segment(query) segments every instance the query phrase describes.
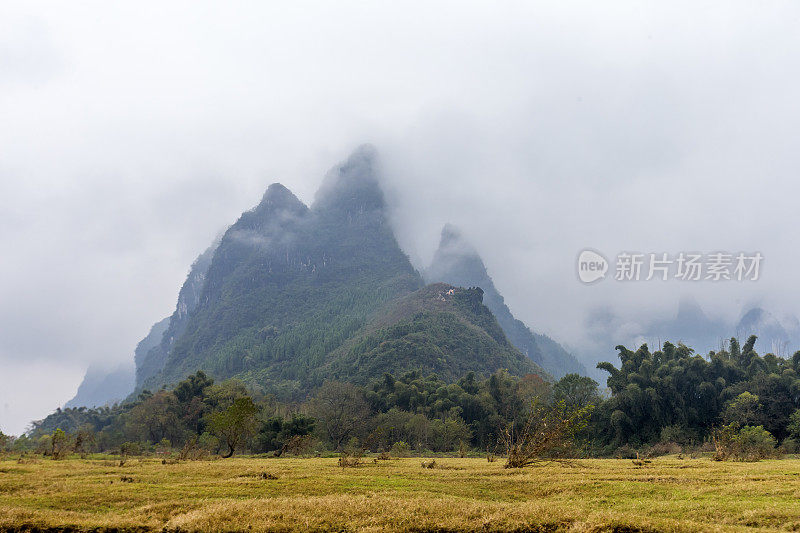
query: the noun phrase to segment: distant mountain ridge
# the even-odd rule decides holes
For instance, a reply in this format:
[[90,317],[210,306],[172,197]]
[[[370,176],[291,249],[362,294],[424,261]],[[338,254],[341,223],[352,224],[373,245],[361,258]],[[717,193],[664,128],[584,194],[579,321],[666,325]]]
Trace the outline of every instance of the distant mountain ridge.
[[75,396],[65,404],[65,407],[100,407],[124,401],[134,388],[135,382],[135,367],[132,363],[122,364],[110,369],[95,365],[90,366],[87,370]]
[[97,407],[111,404],[124,400],[142,383],[147,381],[160,372],[176,335],[181,333],[187,316],[197,305],[213,252],[218,244],[218,240],[195,260],[185,281],[180,290],[176,309],[172,315],[161,320],[153,325],[145,338],[138,343],[134,351],[133,361],[129,364],[124,364],[109,370],[99,365],[90,366],[75,396],[65,404],[65,407]]
[[[752,305],[744,307],[738,320],[732,321],[710,317],[696,300],[690,297],[682,297],[679,302],[675,314],[664,319],[643,321],[625,321],[608,309],[597,309],[588,319],[586,325],[587,335],[595,349],[585,351],[581,355],[584,362],[593,366],[597,361],[614,359],[616,345],[637,346],[645,343],[657,349],[664,342],[682,343],[702,355],[725,348],[732,337],[738,338],[742,344],[752,335],[756,335],[764,352],[787,358],[800,348],[800,321],[793,315],[777,316],[760,306]],[[593,375],[605,377],[597,371]]]

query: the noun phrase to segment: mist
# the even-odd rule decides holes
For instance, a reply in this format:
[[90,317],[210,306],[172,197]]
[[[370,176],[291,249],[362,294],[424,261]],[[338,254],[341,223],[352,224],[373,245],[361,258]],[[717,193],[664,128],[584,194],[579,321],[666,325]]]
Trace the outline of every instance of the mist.
[[[795,273],[800,253],[792,242],[797,196],[800,36],[796,31],[800,7],[792,3],[726,3],[723,11],[713,4],[672,2],[668,5],[512,2],[474,7],[455,2],[254,4],[190,2],[129,4],[13,2],[0,5],[0,292],[0,430],[14,435],[72,397],[88,365],[127,362],[151,325],[173,311],[179,288],[194,258],[243,211],[257,204],[268,184],[280,181],[308,205],[327,171],[363,142],[378,148],[398,239],[418,269],[428,266],[444,223],[457,224],[481,255],[511,310],[529,325],[580,351],[593,343],[586,321],[598,308],[613,308],[624,332],[675,314],[680,297],[692,296],[710,316],[734,321],[749,304],[760,303],[779,313],[800,314]],[[574,260],[583,248],[596,248],[610,258],[621,252],[760,251],[765,259],[758,282],[602,282],[588,287],[577,280]]]

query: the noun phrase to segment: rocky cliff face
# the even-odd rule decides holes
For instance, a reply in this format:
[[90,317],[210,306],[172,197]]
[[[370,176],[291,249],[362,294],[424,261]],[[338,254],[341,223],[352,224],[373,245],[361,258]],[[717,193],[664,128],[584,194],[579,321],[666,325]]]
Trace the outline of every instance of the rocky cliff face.
[[140,342],[135,351],[136,377],[136,389],[140,390],[146,386],[152,384],[155,377],[162,371],[168,355],[176,339],[183,333],[190,315],[199,303],[213,255],[220,242],[215,242],[195,260],[185,281],[180,290],[175,310],[171,316],[161,320],[153,326],[147,337]]

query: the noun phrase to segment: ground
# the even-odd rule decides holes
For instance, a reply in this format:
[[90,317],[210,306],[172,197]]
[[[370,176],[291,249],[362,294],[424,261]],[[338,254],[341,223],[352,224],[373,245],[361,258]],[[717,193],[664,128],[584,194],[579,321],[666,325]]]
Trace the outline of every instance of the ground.
[[664,457],[639,465],[630,460],[580,460],[571,465],[551,464],[518,470],[503,469],[502,459],[490,463],[484,458],[436,458],[436,468],[421,468],[422,458],[390,459],[343,470],[334,458],[289,459],[239,458],[162,464],[160,458],[130,459],[122,466],[112,456],[84,459],[18,461],[15,456],[0,460],[0,530],[193,531],[287,531],[291,530],[386,531],[800,531],[800,460],[775,460],[752,463],[714,462],[707,458]]

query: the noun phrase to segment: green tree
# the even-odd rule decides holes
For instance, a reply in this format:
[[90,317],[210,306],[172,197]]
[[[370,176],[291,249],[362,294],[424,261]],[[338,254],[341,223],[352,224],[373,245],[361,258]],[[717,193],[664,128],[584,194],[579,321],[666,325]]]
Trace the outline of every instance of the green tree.
[[566,375],[559,380],[553,387],[552,393],[554,402],[564,402],[565,406],[570,410],[589,406],[597,406],[602,400],[598,388],[597,382],[590,378],[573,373]]
[[213,385],[214,381],[201,371],[198,372],[179,383],[175,388],[173,392],[180,403],[187,403],[196,397],[203,397],[207,388]]
[[281,455],[289,448],[289,444],[297,440],[296,437],[301,437],[308,436],[313,432],[315,421],[313,418],[300,414],[295,414],[290,418],[286,418],[279,416],[273,416],[261,422],[256,441],[257,448],[261,452],[278,451],[277,455]]
[[92,446],[95,444],[95,435],[92,427],[88,425],[84,425],[75,433],[74,452],[81,454],[82,457],[90,451]]
[[54,460],[62,459],[69,454],[71,447],[71,439],[64,431],[59,428],[52,433],[50,444],[50,449],[51,455]]
[[714,460],[723,460],[756,461],[772,456],[776,453],[776,439],[762,426],[745,426],[740,428],[736,423],[732,423],[718,429],[714,432],[713,439],[716,449]]
[[462,442],[471,440],[471,432],[469,428],[460,417],[449,417],[443,420],[439,419],[435,420],[431,423],[432,445],[433,451],[451,452]]
[[177,399],[173,393],[161,390],[146,399],[132,408],[128,416],[127,428],[131,440],[148,440],[153,443],[157,443],[165,439],[175,442],[181,436],[181,427],[178,415],[180,411]]
[[210,414],[208,427],[212,433],[223,441],[229,449],[223,457],[227,458],[232,456],[238,448],[248,441],[257,432],[258,424],[256,416],[260,410],[249,396],[235,399],[230,407],[222,411],[215,412]]
[[790,422],[787,428],[791,437],[795,439],[800,439],[800,409],[796,409],[790,416]]
[[726,424],[737,423],[740,427],[750,425],[756,421],[759,407],[759,397],[746,391],[739,395],[728,404],[723,414],[723,419]]

